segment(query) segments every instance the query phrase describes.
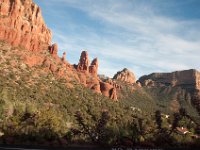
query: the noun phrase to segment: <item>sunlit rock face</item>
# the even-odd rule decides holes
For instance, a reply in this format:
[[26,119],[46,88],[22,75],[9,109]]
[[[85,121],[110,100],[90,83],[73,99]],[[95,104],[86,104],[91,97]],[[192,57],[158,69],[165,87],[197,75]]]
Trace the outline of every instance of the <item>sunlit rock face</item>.
[[47,50],[49,45],[51,44],[52,35],[50,30],[47,27],[44,22],[43,18],[41,14],[41,10],[36,4],[31,1],[33,0],[1,0],[0,3],[0,40],[3,40],[13,45],[14,46],[21,46],[28,50],[35,51]]
[[123,70],[116,73],[113,78],[114,79],[129,83],[131,84],[136,83],[136,79],[134,73],[130,71],[126,68],[124,69]]
[[198,88],[199,81],[199,77],[200,73],[196,70],[191,69],[191,70],[178,71],[170,73],[153,73],[149,75],[142,76],[139,80],[142,85],[144,86],[148,86],[148,82],[146,81],[150,81],[154,83],[152,84],[156,86],[161,85],[179,86],[181,86],[187,88]]

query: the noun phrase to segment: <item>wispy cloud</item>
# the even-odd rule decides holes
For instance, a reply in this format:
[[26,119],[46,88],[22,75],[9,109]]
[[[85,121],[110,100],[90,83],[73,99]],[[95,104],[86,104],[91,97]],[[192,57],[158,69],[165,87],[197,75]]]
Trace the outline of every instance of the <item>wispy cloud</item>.
[[[68,60],[73,63],[77,63],[81,50],[85,49],[88,50],[92,57],[99,57],[101,63],[99,72],[111,76],[117,71],[125,67],[129,68],[136,73],[137,77],[153,72],[164,71],[170,71],[194,68],[199,69],[200,63],[200,32],[199,28],[200,24],[200,19],[182,19],[159,14],[156,12],[160,12],[159,8],[146,1],[142,3],[137,0],[130,1],[114,0],[102,0],[98,1],[88,0],[47,0],[45,5],[52,9],[52,13],[63,14],[63,18],[67,18],[67,22],[62,21],[62,19],[57,22],[51,22],[55,24],[52,29],[54,34],[54,41],[59,43],[62,50],[66,49],[68,54]],[[87,24],[82,20],[83,23],[77,24],[77,21],[74,21],[76,15],[70,16],[70,11],[66,10],[70,8],[90,20],[92,24]],[[179,6],[186,5],[183,3],[178,3]],[[58,26],[65,24],[65,27],[62,28]],[[51,16],[51,12],[47,15]],[[62,4],[62,9],[60,8]]]

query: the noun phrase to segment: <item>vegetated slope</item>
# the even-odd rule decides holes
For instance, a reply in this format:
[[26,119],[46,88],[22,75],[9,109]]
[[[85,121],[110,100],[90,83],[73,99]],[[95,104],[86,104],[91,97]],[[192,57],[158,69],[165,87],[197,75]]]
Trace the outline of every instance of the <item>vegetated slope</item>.
[[156,73],[142,77],[136,82],[135,78],[134,73],[125,68],[125,69],[116,73],[113,78],[114,82],[120,86],[119,94],[122,102],[135,109],[139,108],[140,110],[144,110],[152,114],[157,110],[161,110],[164,113],[172,115],[174,113],[178,112],[180,108],[186,109],[189,114],[194,117],[198,117],[199,116],[195,108],[197,105],[193,103],[194,96],[193,98],[194,93],[190,91],[194,91],[198,84],[198,71],[192,70],[180,71],[169,73],[162,74]]
[[124,103],[125,105],[134,107],[134,109],[138,109],[142,111],[145,111],[153,115],[157,109],[158,110],[159,110],[166,114],[172,115],[174,113],[178,112],[180,108],[182,108],[186,109],[190,116],[191,116],[196,120],[200,120],[199,115],[197,111],[191,102],[191,97],[190,93],[189,93],[180,87],[169,87],[171,86],[165,87],[139,87],[136,85],[129,85],[121,82],[117,84],[121,84],[122,86],[120,94],[120,102]]
[[[158,132],[154,118],[155,111],[160,110],[164,113],[169,114],[172,116],[173,112],[177,112],[181,107],[185,108],[190,116],[195,120],[199,120],[198,115],[190,104],[189,99],[186,99],[184,91],[178,88],[148,88],[117,81],[117,85],[121,87],[118,94],[119,96],[119,101],[114,101],[100,94],[95,93],[78,82],[74,76],[69,74],[68,78],[62,77],[57,78],[53,72],[45,70],[45,64],[30,67],[24,62],[23,55],[29,56],[34,53],[19,47],[13,47],[2,41],[0,43],[0,110],[0,132],[4,134],[3,138],[0,138],[0,143],[13,144],[22,144],[32,142],[31,144],[48,144],[53,142],[57,146],[61,142],[63,146],[72,143],[85,143],[93,141],[89,133],[96,133],[99,120],[102,116],[102,112],[109,112],[109,118],[106,122],[106,126],[104,136],[100,143],[104,143],[113,145],[118,140],[124,137],[131,137],[133,133],[131,125],[135,117],[142,121],[142,127],[145,132],[152,131],[144,137],[153,141],[154,133]],[[76,116],[77,112],[80,113],[87,128],[88,126],[89,134],[85,132]],[[43,56],[53,60],[51,55],[47,51],[40,54],[42,58]],[[141,143],[141,134],[136,137]],[[170,121],[164,125],[166,126],[170,125]],[[69,78],[71,80],[65,80]]]
[[[109,129],[115,126],[115,130],[119,129],[132,119],[131,114],[132,114],[132,110],[121,103],[114,102],[106,97],[95,93],[89,89],[86,88],[75,80],[76,79],[68,81],[64,78],[60,78],[58,79],[50,72],[45,71],[45,66],[40,66],[30,67],[22,61],[19,54],[20,50],[25,54],[31,52],[19,47],[13,47],[1,41],[0,46],[0,105],[0,120],[1,131],[5,135],[4,138],[20,137],[19,139],[15,138],[14,143],[23,137],[29,137],[34,136],[38,141],[46,139],[65,136],[72,128],[79,129],[75,116],[77,111],[81,112],[88,125],[94,125],[103,111],[108,110],[111,118],[108,124]],[[42,54],[51,57],[47,52]],[[33,119],[31,124],[28,119]]]

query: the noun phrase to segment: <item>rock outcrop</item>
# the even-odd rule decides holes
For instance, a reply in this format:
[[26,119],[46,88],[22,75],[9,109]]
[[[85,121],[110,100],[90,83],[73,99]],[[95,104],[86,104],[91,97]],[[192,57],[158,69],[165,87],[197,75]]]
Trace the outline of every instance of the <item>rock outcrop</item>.
[[118,99],[117,96],[116,88],[111,85],[111,84],[104,82],[100,82],[100,89],[103,95],[109,97],[114,100],[117,100]]
[[192,102],[199,112],[200,112],[200,72],[196,70],[192,69],[190,70],[178,71],[170,73],[153,73],[149,75],[146,75],[142,77],[138,80],[141,84],[142,86],[153,87],[163,87],[165,86],[170,87],[168,86],[175,87],[180,87],[184,89],[191,94],[192,98]]
[[198,89],[199,87],[200,72],[199,72],[196,70],[191,69],[191,70],[178,71],[170,73],[153,73],[149,75],[144,76],[139,79],[139,81],[142,85],[143,86],[149,86],[147,85],[154,86],[164,86],[162,85],[169,86],[181,86],[187,89]]
[[51,45],[53,46],[50,46],[49,50],[51,55],[52,54],[53,56],[57,56],[58,50],[58,46],[56,42],[55,44]]
[[82,84],[91,89],[97,93],[100,93],[114,100],[116,100],[118,99],[117,94],[117,89],[119,89],[119,88],[115,82],[103,81],[98,77],[98,69],[99,63],[98,65],[98,60],[97,58],[93,59],[93,60],[90,65],[89,57],[87,51],[83,51],[81,54],[78,65],[74,65],[74,68],[80,73],[79,76],[79,80]]
[[62,59],[61,57],[62,62],[66,62],[66,52],[63,52]]
[[36,51],[47,50],[49,45],[51,44],[51,40],[52,36],[50,31],[45,24],[41,14],[41,10],[37,5],[32,2],[32,0],[1,0],[0,3],[0,40],[3,40],[9,43],[14,46],[21,46],[29,50]]
[[82,51],[79,62],[77,68],[77,70],[81,72],[88,73],[89,71],[89,63],[90,63],[87,51]]
[[118,72],[114,75],[113,79],[118,80],[129,83],[131,84],[136,83],[136,79],[134,74],[126,68],[122,69],[124,70]]
[[96,57],[92,62],[90,66],[89,67],[89,74],[90,72],[93,76],[97,76],[98,72],[98,60]]

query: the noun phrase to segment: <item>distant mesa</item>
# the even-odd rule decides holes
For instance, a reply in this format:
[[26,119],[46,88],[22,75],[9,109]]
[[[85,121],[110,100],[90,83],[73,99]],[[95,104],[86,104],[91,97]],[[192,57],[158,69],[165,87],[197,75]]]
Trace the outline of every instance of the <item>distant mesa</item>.
[[200,89],[200,72],[196,70],[192,69],[189,70],[177,71],[170,73],[153,73],[149,75],[147,75],[140,77],[138,81],[143,85],[141,86],[174,86],[183,86],[188,89],[192,88],[199,89]]
[[197,109],[200,113],[200,72],[194,69],[190,69],[190,70],[177,71],[170,73],[151,73],[153,74],[143,76],[139,78],[138,82],[140,82],[142,86],[149,87],[180,87],[190,93],[192,97],[192,102],[193,104]]
[[129,83],[131,84],[136,83],[136,79],[134,73],[130,71],[126,68],[122,69],[124,70],[118,72],[114,75],[113,79],[118,80]]

